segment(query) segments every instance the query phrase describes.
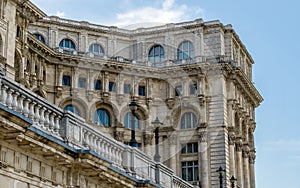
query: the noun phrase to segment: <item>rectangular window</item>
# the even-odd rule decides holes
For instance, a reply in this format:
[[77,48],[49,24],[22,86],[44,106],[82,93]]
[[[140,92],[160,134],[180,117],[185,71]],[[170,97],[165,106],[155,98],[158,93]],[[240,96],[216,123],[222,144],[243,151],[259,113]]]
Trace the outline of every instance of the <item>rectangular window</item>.
[[84,78],[79,78],[78,81],[78,88],[86,88],[86,79]]
[[115,92],[115,82],[109,82],[109,92]]
[[181,155],[182,154],[197,153],[198,151],[198,143],[186,143],[188,144],[184,144],[180,147],[182,147],[181,151]]
[[186,181],[193,182],[198,181],[199,179],[198,162],[199,161],[186,161],[188,162],[183,162],[181,163],[182,167],[182,179]]
[[190,93],[191,95],[198,94],[198,90],[197,85],[196,83],[192,84],[190,86]]
[[71,77],[66,75],[64,75],[62,81],[62,85],[65,86],[71,86]]
[[94,83],[94,89],[97,90],[101,90],[101,80],[95,80]]
[[182,86],[180,85],[181,86],[176,86],[175,89],[175,96],[182,96],[183,90]]
[[138,92],[139,96],[145,96],[146,92],[145,94],[146,89],[145,86],[139,86],[138,88]]
[[124,94],[130,94],[130,84],[124,84]]

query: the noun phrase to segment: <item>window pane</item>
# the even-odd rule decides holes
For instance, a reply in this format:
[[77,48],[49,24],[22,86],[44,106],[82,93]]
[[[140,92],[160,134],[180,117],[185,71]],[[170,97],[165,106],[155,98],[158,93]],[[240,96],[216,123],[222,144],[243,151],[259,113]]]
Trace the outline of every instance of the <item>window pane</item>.
[[124,94],[130,94],[130,84],[124,84]]
[[115,83],[113,82],[109,82],[109,92],[115,92]]
[[97,110],[94,115],[94,122],[101,125],[102,126],[110,126],[110,117],[108,113],[105,109],[101,109],[101,108]]
[[145,96],[145,86],[139,86],[138,91],[139,89],[138,93],[139,91],[139,96]]
[[97,90],[101,90],[101,81],[99,80],[95,80],[94,85],[94,89]]
[[78,87],[81,88],[85,88],[86,86],[86,79],[84,78],[79,78],[78,81]]
[[64,74],[62,82],[63,87],[64,86],[70,86],[71,85],[70,80],[70,76],[65,76]]
[[160,62],[164,61],[164,50],[162,46],[158,45],[157,46],[153,46],[150,50],[148,56],[149,61],[154,63],[155,62]]

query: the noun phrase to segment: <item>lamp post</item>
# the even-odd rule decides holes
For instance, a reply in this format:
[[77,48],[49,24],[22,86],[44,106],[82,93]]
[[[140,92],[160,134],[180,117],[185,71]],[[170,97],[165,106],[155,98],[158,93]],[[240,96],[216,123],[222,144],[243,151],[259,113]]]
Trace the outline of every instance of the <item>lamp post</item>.
[[163,125],[163,123],[159,121],[158,117],[157,116],[153,123],[151,124],[154,124],[155,128],[154,132],[155,134],[155,150],[154,161],[159,162],[160,162],[161,155],[160,157],[159,152],[159,125]]
[[139,106],[134,99],[133,99],[128,106],[129,106],[130,109],[132,114],[131,119],[131,135],[130,146],[134,147],[138,147],[138,146],[135,136],[135,113]]
[[235,188],[235,181],[237,180],[232,174],[232,177],[230,179],[231,184],[231,188]]
[[226,171],[220,166],[218,170],[217,171],[219,174],[219,180],[220,188],[223,188],[223,173]]

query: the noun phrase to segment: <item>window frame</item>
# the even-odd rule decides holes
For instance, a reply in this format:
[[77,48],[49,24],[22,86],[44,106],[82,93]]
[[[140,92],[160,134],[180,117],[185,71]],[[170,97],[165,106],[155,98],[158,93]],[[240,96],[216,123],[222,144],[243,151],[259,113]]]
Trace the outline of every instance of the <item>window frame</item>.
[[[102,85],[101,80],[97,79],[95,80],[94,81],[94,90],[98,91],[102,90]],[[99,85],[98,87],[96,86]]]
[[183,96],[183,86],[182,85],[179,85],[175,86],[174,90],[175,88],[175,96],[178,97]]
[[[93,43],[89,46],[89,50],[87,50],[91,53],[97,54],[100,55],[104,55],[105,54],[104,49],[102,45],[98,43]],[[95,51],[95,47],[96,45],[98,49],[99,47],[99,51]]]
[[[189,41],[184,41],[180,43],[177,50],[177,59],[181,61],[183,60],[192,59],[190,60],[194,59],[194,55],[195,51],[193,43]],[[187,45],[187,49],[185,49],[185,45]]]
[[[131,120],[132,120],[131,117],[132,119],[132,114],[131,112],[127,112],[124,117],[123,121],[124,125],[124,128],[132,129]],[[140,127],[139,117],[135,114],[134,116],[135,120],[135,129],[139,129]]]
[[[146,86],[142,85],[139,85],[138,88],[138,95],[141,96],[146,96]],[[141,91],[142,88],[142,93]]]
[[162,45],[155,45],[151,47],[148,54],[148,61],[152,63],[160,63],[165,61],[165,53],[164,49]]
[[[104,108],[98,108],[94,113],[94,123],[101,126],[106,127],[110,127],[111,125],[111,117],[109,111]],[[100,114],[103,113],[102,115]],[[105,119],[102,119],[103,118]]]
[[44,44],[46,44],[46,40],[45,39],[42,35],[38,33],[34,33],[33,35],[36,39],[40,41]]
[[86,87],[87,79],[83,77],[79,77],[78,80],[77,87],[81,89],[86,89]]
[[115,85],[116,83],[112,81],[110,81],[109,84],[109,92],[116,92],[116,86]]
[[76,50],[76,46],[74,42],[70,39],[69,38],[65,38],[61,40],[59,44],[59,47],[67,49]]
[[127,83],[124,83],[123,88],[123,93],[126,94],[130,94],[131,92],[131,85]]
[[[71,76],[69,75],[63,75],[62,82],[62,86],[64,86],[71,87],[72,83],[71,84],[72,80],[71,82]],[[68,83],[67,85],[66,83],[66,78],[68,78],[67,84]]]
[[[194,160],[196,161],[182,161],[181,164],[182,179],[189,182],[194,182],[199,181],[199,164],[198,160]],[[190,180],[189,173],[190,172],[192,172],[191,176],[192,176]]]
[[[181,154],[193,154],[198,153],[198,143],[196,142],[191,142],[193,143],[189,143],[183,144],[181,146]],[[188,149],[191,148],[191,150]]]
[[68,105],[63,108],[65,112],[66,111],[69,111],[78,116],[80,116],[79,109],[78,111],[77,107],[71,104]]
[[[183,114],[182,115],[180,119],[180,129],[193,129],[197,128],[198,120],[196,115],[192,112],[186,112]],[[184,120],[184,124],[183,122]]]

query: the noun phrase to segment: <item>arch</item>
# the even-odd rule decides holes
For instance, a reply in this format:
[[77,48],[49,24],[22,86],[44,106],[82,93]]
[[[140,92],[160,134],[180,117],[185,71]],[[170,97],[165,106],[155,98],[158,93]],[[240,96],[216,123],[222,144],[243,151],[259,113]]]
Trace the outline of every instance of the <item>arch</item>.
[[104,55],[105,53],[104,49],[101,44],[97,43],[92,43],[89,47],[89,52],[94,53],[100,55]]
[[66,106],[71,105],[78,109],[78,115],[81,117],[86,119],[87,115],[86,113],[88,108],[88,106],[85,102],[85,101],[79,98],[69,97],[64,99],[60,102],[59,107],[61,107],[63,110]]
[[173,127],[181,129],[181,120],[184,114],[187,113],[193,113],[196,118],[196,120],[193,128],[199,127],[198,126],[201,118],[200,113],[200,109],[193,105],[189,104],[185,106],[182,106],[182,104],[178,104],[175,108],[174,106],[174,110],[171,114],[171,115],[173,118]]
[[96,110],[94,114],[94,122],[95,124],[108,127],[112,125],[111,124],[110,118],[111,119],[108,111],[104,108],[100,108]]
[[42,34],[38,33],[34,33],[33,36],[44,44],[46,44],[46,42],[45,38]]
[[177,58],[178,60],[189,59],[193,59],[194,57],[194,47],[192,42],[186,40],[182,42],[181,42],[178,47],[177,50]]
[[106,110],[108,115],[110,118],[110,126],[116,126],[118,121],[117,122],[117,117],[119,113],[118,108],[112,103],[108,101],[104,102],[102,101],[100,101],[95,103],[95,106],[92,107],[90,111],[90,115],[91,115],[90,121],[93,123],[95,123],[94,120],[94,116],[95,112],[99,109],[104,109]]
[[165,54],[163,46],[162,46],[158,44],[154,45],[150,48],[150,49],[148,53],[148,61],[152,63],[159,63],[164,61]]
[[75,51],[76,47],[75,44],[72,40],[68,38],[65,38],[61,40],[59,44],[59,48],[60,47],[68,49],[74,49]]

